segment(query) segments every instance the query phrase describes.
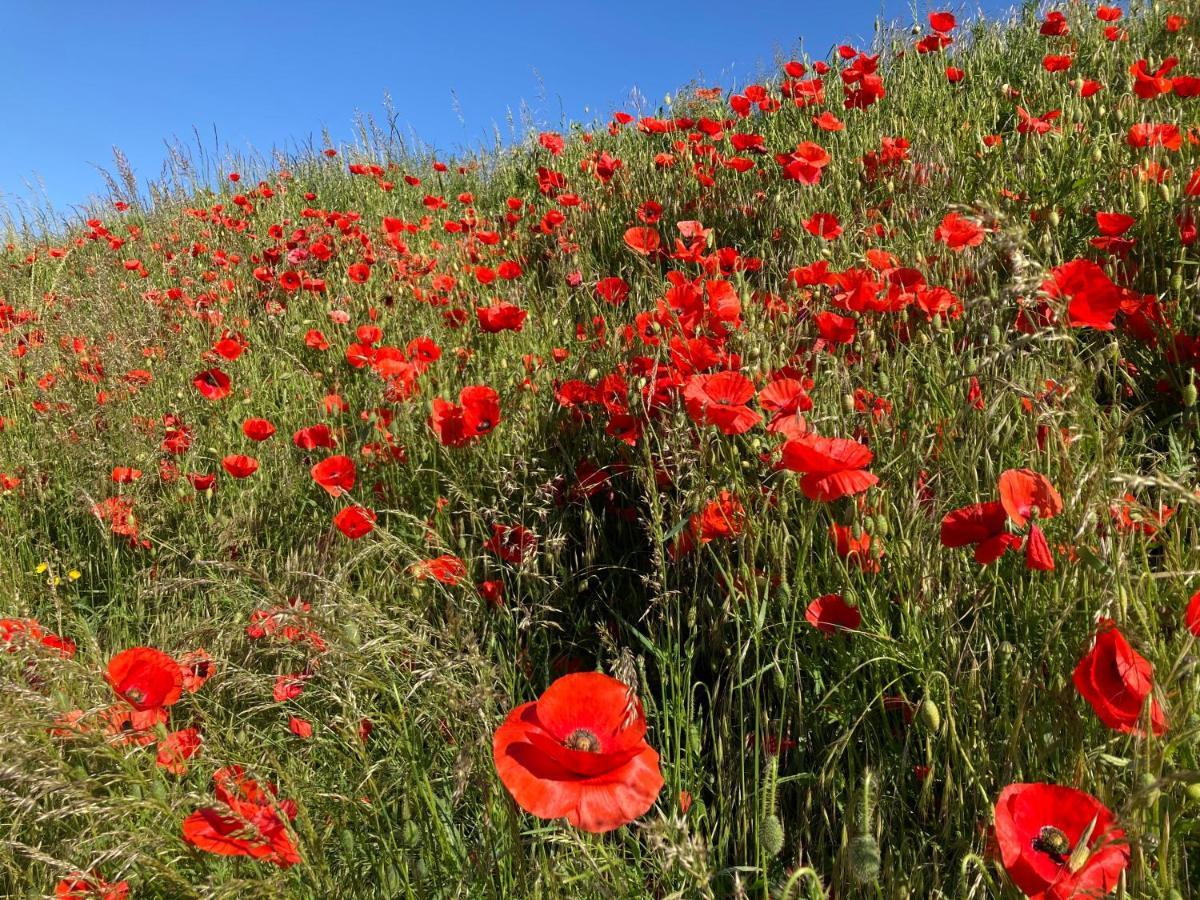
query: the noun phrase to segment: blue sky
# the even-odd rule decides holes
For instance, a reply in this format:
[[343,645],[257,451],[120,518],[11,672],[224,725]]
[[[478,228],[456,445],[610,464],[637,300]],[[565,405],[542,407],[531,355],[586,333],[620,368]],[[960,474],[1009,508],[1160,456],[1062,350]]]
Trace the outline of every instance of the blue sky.
[[[482,2],[363,3],[301,0],[283,3],[242,0],[172,3],[131,0],[118,4],[7,0],[0,44],[7,82],[0,94],[0,207],[51,202],[60,216],[105,187],[96,165],[112,169],[112,146],[120,146],[141,180],[158,175],[166,155],[164,140],[177,136],[194,146],[197,129],[211,153],[215,142],[241,152],[293,148],[328,131],[337,143],[353,139],[356,112],[382,116],[384,95],[390,95],[401,130],[444,152],[491,142],[496,125],[507,140],[509,112],[519,121],[523,104],[539,124],[557,125],[563,118],[587,120],[630,105],[631,92],[638,90],[653,109],[667,93],[694,80],[725,87],[750,81],[801,41],[812,56],[823,56],[835,42],[869,44],[876,15],[911,23],[913,6],[900,0],[820,2],[658,2],[654,0],[610,0],[606,3]],[[917,5],[922,16],[932,8],[965,12],[1008,8],[996,0],[974,0],[969,4]]]

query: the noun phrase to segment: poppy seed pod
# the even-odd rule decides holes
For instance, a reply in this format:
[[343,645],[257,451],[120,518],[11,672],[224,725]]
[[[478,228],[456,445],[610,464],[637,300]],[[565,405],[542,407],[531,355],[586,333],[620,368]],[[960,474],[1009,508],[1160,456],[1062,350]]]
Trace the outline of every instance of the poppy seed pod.
[[881,855],[878,843],[873,835],[869,833],[862,833],[853,837],[847,845],[847,863],[852,880],[860,886],[874,883],[878,878],[881,867]]
[[764,818],[760,827],[759,840],[763,850],[771,857],[778,856],[783,848],[785,837],[783,826],[779,817],[772,813]]
[[918,709],[917,716],[922,725],[935,734],[940,730],[941,720],[940,711],[937,705],[933,701],[926,697],[921,703]]

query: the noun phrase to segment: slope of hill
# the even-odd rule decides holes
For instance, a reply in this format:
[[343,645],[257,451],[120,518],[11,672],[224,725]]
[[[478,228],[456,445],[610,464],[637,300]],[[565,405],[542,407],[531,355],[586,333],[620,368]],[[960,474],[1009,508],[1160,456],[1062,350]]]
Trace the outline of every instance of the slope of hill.
[[1197,445],[1200,14],[1177,1],[1130,13],[1078,3],[999,24],[935,14],[911,32],[883,32],[878,47],[788,62],[769,84],[688,89],[658,113],[531,135],[527,145],[483,159],[441,162],[346,147],[225,178],[223,188],[146,209],[127,196],[62,238],[14,237],[0,256],[0,574],[8,589],[0,614],[0,885],[6,895],[220,897],[700,897],[1071,895],[1074,889],[1158,898],[1195,884],[1200,778],[1195,637],[1200,631]]

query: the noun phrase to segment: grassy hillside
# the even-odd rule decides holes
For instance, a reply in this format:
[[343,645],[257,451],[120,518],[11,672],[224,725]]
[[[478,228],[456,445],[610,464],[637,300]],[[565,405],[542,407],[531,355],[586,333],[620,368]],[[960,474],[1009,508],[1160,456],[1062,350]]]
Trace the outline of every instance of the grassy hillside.
[[[12,235],[0,258],[0,645],[0,894],[80,896],[143,897],[975,897],[1117,889],[1129,897],[1186,896],[1199,881],[1200,775],[1195,637],[1200,631],[1196,383],[1200,359],[1199,12],[1177,0],[1123,13],[1078,3],[997,23],[937,17],[821,60],[794,59],[762,85],[690,87],[656,112],[532,135],[521,147],[470,161],[412,157],[373,141],[233,173],[189,196],[119,197],[64,235]],[[558,681],[563,730],[523,745],[542,775],[508,752],[501,723],[565,675],[596,670],[617,678]],[[546,783],[590,794],[573,813],[533,816]],[[618,765],[601,788],[547,771]],[[606,715],[622,744],[580,725]],[[1002,790],[1046,782],[1083,794]]]

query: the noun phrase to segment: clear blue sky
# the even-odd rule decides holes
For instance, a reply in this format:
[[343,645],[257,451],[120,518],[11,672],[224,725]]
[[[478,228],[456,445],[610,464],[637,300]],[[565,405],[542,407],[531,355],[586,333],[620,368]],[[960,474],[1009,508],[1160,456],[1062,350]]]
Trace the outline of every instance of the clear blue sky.
[[[776,52],[793,50],[802,37],[809,55],[823,56],[835,42],[869,44],[876,15],[911,23],[912,6],[903,0],[823,0],[819,2],[616,0],[605,2],[390,2],[211,0],[192,2],[5,0],[0,42],[6,84],[0,90],[0,208],[47,198],[60,214],[104,189],[96,164],[111,169],[113,145],[123,149],[141,180],[158,175],[166,154],[163,140],[176,136],[194,144],[193,129],[198,129],[210,150],[215,140],[238,151],[292,148],[328,130],[336,142],[351,140],[356,112],[381,115],[385,93],[390,94],[403,131],[446,153],[489,141],[496,125],[507,139],[509,110],[519,118],[523,102],[539,124],[558,125],[562,118],[589,120],[626,107],[635,88],[654,106],[669,92],[697,78],[710,85],[744,84],[771,66]],[[998,0],[940,3],[916,0],[922,18],[932,8],[957,12],[1008,8]]]

